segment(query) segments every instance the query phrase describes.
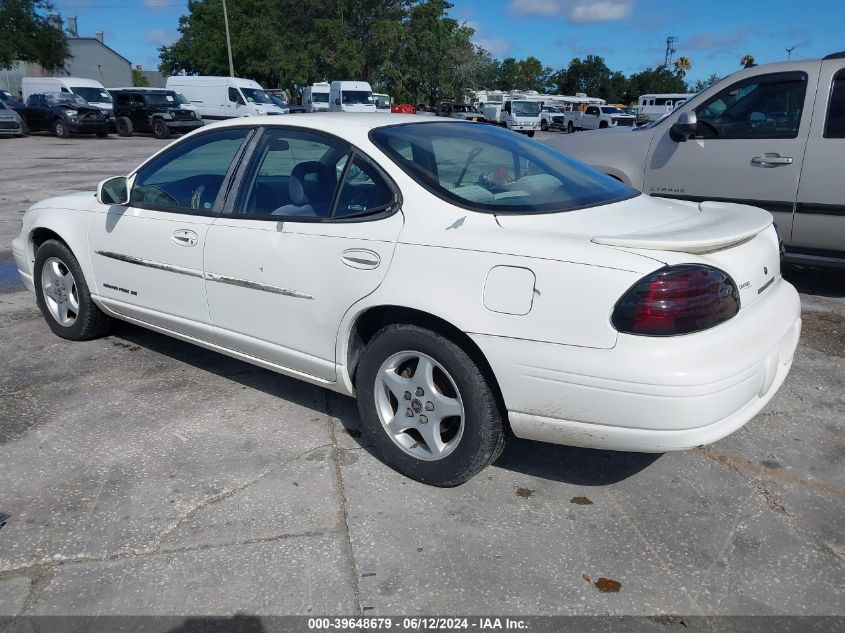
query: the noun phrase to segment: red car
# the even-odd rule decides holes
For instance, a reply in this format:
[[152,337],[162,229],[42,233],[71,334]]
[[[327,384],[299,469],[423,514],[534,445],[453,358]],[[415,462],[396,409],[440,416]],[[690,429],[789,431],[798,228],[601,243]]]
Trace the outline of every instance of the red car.
[[391,113],[410,114],[416,114],[417,109],[414,105],[407,103],[397,104],[395,103],[391,105]]

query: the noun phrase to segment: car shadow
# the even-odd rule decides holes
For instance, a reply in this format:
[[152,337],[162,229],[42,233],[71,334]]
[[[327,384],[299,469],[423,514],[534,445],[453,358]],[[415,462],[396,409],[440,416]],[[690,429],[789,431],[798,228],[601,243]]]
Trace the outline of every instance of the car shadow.
[[789,264],[784,264],[782,271],[783,277],[795,286],[799,293],[821,296],[831,298],[845,298],[845,271],[839,269]]
[[[372,445],[366,441],[355,399],[297,380],[189,343],[124,322],[116,322],[111,336],[114,344],[123,348],[128,342],[235,382],[239,384],[291,402],[337,419],[346,433],[361,448],[380,460]],[[627,479],[646,468],[659,458],[660,454],[633,453],[588,449],[550,444],[510,437],[505,451],[494,466],[525,475],[582,486],[605,486]]]

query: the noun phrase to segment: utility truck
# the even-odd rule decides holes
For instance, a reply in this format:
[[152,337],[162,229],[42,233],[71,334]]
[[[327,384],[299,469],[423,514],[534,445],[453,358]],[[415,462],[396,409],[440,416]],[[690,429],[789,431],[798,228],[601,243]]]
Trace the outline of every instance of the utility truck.
[[537,130],[541,130],[540,118],[541,103],[536,100],[507,100],[503,102],[487,102],[482,105],[482,113],[487,121],[527,135],[532,138]]

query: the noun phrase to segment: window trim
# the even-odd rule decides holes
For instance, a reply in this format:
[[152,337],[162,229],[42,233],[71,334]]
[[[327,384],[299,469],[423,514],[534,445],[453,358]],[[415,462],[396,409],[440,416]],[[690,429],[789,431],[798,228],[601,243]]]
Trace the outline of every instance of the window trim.
[[843,93],[842,98],[845,103],[845,68],[841,68],[833,74],[830,85],[823,129],[822,138],[834,140],[838,140],[845,139],[845,136],[835,136],[829,135],[829,127],[831,110],[833,103],[834,90],[836,86],[837,81],[841,81],[843,85],[842,89]]
[[372,136],[375,131],[414,125],[466,125],[477,126],[482,124],[458,120],[448,121],[412,122],[389,125],[373,128],[368,134],[369,140],[401,170],[425,191],[452,206],[470,211],[492,215],[513,215],[517,216],[538,215],[545,215],[575,211],[617,203],[632,199],[644,195],[639,191],[626,185],[611,176],[607,176],[617,183],[627,187],[630,191],[630,195],[601,202],[569,207],[565,209],[553,208],[538,210],[518,210],[505,207],[498,209],[490,209],[471,205],[469,201],[458,196],[449,197],[438,190],[443,187],[434,188],[429,186],[416,172],[408,170],[401,163],[407,161],[394,149],[390,147],[383,148],[375,142]]
[[[255,220],[267,222],[324,223],[353,223],[379,220],[393,215],[401,210],[403,203],[403,198],[400,188],[381,166],[367,154],[355,145],[340,137],[317,129],[287,125],[263,125],[257,128],[257,132],[251,140],[249,149],[242,158],[239,168],[234,175],[231,190],[232,194],[226,201],[218,215],[223,218],[241,220]],[[328,217],[311,217],[278,215],[272,216],[265,214],[236,212],[235,207],[246,184],[246,176],[256,157],[256,151],[264,134],[271,130],[295,131],[309,133],[339,143],[348,148],[347,159],[332,198],[332,204]],[[364,214],[337,218],[334,215],[344,180],[351,164],[357,156],[371,164],[393,193],[394,197],[391,202]]]
[[[127,207],[191,216],[214,217],[219,217],[222,213],[221,209],[225,207],[225,200],[232,187],[233,177],[247,148],[251,145],[255,135],[256,127],[244,125],[239,125],[230,127],[213,129],[184,137],[172,145],[166,147],[164,151],[155,154],[129,174],[127,178],[132,180],[132,187],[130,191],[130,198]],[[234,130],[243,130],[247,131],[240,146],[228,168],[220,188],[210,211],[204,211],[138,202],[132,202],[131,197],[131,191],[140,172],[147,166],[167,153],[173,151],[183,143],[195,140],[203,136]]]
[[709,136],[695,136],[695,140],[721,140],[725,141],[738,140],[791,140],[799,137],[801,128],[808,110],[806,106],[807,96],[810,88],[808,72],[801,70],[795,70],[753,75],[739,80],[717,91],[712,95],[691,109],[698,116],[698,110],[710,103],[726,92],[735,89],[740,89],[745,86],[751,84],[761,85],[771,83],[786,79],[799,80],[804,82],[804,101],[801,107],[801,117],[795,130],[795,134],[791,136],[768,137],[746,136],[737,137]]

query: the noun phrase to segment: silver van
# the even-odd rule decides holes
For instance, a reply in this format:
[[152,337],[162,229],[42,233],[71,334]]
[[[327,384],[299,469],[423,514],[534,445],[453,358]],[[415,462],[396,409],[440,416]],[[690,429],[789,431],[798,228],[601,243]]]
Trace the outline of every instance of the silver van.
[[764,208],[773,214],[786,249],[786,261],[845,267],[845,177],[842,166],[845,159],[845,51],[819,59],[769,64],[740,70],[700,93],[656,122],[637,128],[621,128],[552,137],[544,142],[650,195],[693,201],[714,200],[740,203]]

